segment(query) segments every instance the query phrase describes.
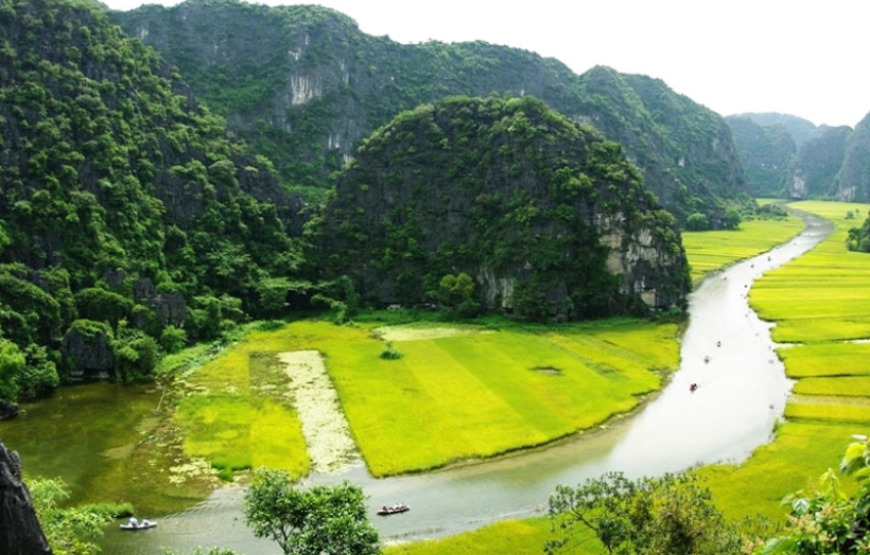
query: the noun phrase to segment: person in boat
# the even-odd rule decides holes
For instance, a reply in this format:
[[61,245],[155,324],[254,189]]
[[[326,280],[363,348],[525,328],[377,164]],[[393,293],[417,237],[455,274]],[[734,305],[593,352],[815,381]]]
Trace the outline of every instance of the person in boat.
[[698,384],[696,383],[692,383],[690,386],[690,391],[693,392],[698,388]]
[[136,518],[131,516],[128,523],[130,527],[135,528],[139,527],[139,523]]
[[148,520],[146,519],[141,522],[140,526],[145,527],[147,527],[151,525],[151,522]]

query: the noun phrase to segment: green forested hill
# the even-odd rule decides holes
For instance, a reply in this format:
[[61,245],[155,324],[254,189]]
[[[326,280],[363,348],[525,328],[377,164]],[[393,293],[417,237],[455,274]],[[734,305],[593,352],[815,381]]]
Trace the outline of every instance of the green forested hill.
[[602,130],[609,139],[625,144],[627,156],[644,172],[647,185],[680,220],[695,212],[705,213],[714,226],[720,224],[726,203],[749,203],[741,167],[728,130],[721,117],[673,91],[659,80],[622,75],[607,68],[596,68],[579,77],[555,59],[545,59],[531,52],[483,43],[446,44],[435,42],[408,46],[362,33],[351,19],[332,10],[311,6],[264,7],[231,0],[190,0],[172,8],[149,6],[110,16],[130,34],[157,48],[170,63],[175,64],[194,90],[258,151],[271,156],[286,184],[316,192],[330,185],[329,173],[341,169],[362,139],[401,111],[451,95],[486,96],[493,92],[511,96],[534,95],[573,120],[588,123]]
[[262,291],[275,284],[273,276],[291,276],[300,261],[298,250],[285,233],[279,210],[289,222],[296,207],[281,190],[267,159],[250,157],[227,134],[223,122],[198,105],[185,86],[153,50],[124,35],[99,12],[60,0],[0,0],[0,309],[0,358],[0,400],[18,389],[28,395],[56,383],[56,367],[64,374],[118,372],[127,375],[150,369],[159,345],[170,350],[185,338],[214,336],[223,321],[257,309]]
[[730,117],[739,118],[745,118],[750,120],[756,124],[763,127],[770,127],[780,125],[786,128],[793,140],[796,147],[800,147],[805,141],[818,135],[819,129],[816,125],[809,121],[794,115],[770,112],[765,113],[748,113],[738,114]]
[[[846,126],[832,127],[824,125],[817,127],[807,120],[785,114],[761,113],[726,117],[731,127],[735,142],[746,170],[750,188],[755,196],[781,196],[777,191],[784,188],[789,198],[834,198],[845,201],[864,202],[870,198],[870,116],[866,117],[853,129]],[[798,149],[794,150],[784,132],[791,136]]]
[[751,193],[755,197],[769,197],[782,198],[785,193],[785,184],[788,166],[797,151],[793,136],[782,123],[761,126],[747,116],[730,116],[725,118],[731,129],[734,141],[742,161]]
[[839,172],[839,187],[838,198],[845,201],[866,202],[870,199],[870,113],[862,121],[858,123],[853,131],[849,136],[846,146],[843,162]]
[[821,126],[815,136],[805,141],[801,146],[788,167],[786,179],[786,191],[789,199],[825,198],[836,198],[840,197],[839,173],[842,166],[852,129],[847,126],[835,127]]
[[[329,274],[350,273],[363,296],[384,303],[418,303],[427,298],[449,303],[449,296],[469,310],[477,299],[490,307],[507,307],[523,317],[539,319],[558,314],[567,319],[667,308],[682,304],[690,286],[687,265],[673,217],[662,208],[644,186],[638,170],[625,160],[621,146],[601,139],[593,128],[577,126],[533,97],[509,99],[455,97],[401,114],[362,143],[357,156],[340,178],[324,215],[322,239]],[[460,285],[464,273],[468,289]]]

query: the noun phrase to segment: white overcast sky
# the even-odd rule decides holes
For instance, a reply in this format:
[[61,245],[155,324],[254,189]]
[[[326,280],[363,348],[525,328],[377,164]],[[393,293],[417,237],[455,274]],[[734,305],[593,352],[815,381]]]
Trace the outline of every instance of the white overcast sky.
[[[774,111],[796,115],[818,124],[855,126],[870,110],[870,0],[547,0],[507,1],[449,0],[427,1],[395,0],[323,0],[316,3],[336,9],[355,19],[363,32],[407,43],[433,39],[448,42],[479,40],[521,48],[559,59],[579,74],[596,65],[608,65],[623,73],[639,73],[662,79],[675,90],[726,116],[734,113]],[[102,0],[114,9],[127,10],[146,2],[139,0]],[[268,0],[259,3],[275,5],[295,2]],[[179,1],[163,0],[157,3],[172,5]]]

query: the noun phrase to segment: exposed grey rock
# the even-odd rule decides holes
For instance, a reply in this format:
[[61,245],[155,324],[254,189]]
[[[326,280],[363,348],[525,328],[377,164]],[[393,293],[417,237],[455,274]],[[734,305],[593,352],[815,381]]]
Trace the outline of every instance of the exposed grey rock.
[[81,326],[75,325],[82,321],[76,321],[64,337],[61,346],[62,354],[73,362],[72,377],[106,378],[114,367],[113,355],[111,347],[111,340],[108,328],[97,330],[92,327],[86,330]]
[[13,403],[8,403],[0,401],[0,420],[4,420],[13,418],[17,416],[19,412],[19,406]]
[[108,271],[104,273],[103,278],[109,286],[110,288],[115,289],[121,285],[128,275],[122,270],[115,270],[113,271]]
[[0,553],[7,555],[43,555],[53,553],[38,521],[28,489],[22,480],[21,462],[17,453],[8,449],[0,441]]
[[148,277],[138,279],[133,285],[134,300],[141,303],[143,299],[149,299],[155,295],[156,291],[152,282]]
[[156,295],[147,301],[147,306],[153,310],[158,320],[162,326],[172,325],[180,328],[184,327],[187,316],[187,311],[186,302],[182,294],[177,292]]
[[828,128],[821,126],[819,134],[803,143],[788,169],[786,184],[786,191],[789,199],[800,199],[836,196],[846,199],[853,198],[839,189],[839,173],[845,157],[848,140],[853,130],[847,126]]

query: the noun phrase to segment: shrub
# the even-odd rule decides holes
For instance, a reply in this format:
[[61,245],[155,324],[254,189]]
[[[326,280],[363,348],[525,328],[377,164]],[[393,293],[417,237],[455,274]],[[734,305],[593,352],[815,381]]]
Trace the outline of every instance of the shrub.
[[400,359],[404,356],[401,352],[394,348],[392,342],[387,342],[387,344],[383,351],[380,354],[380,358],[386,360],[396,360]]

